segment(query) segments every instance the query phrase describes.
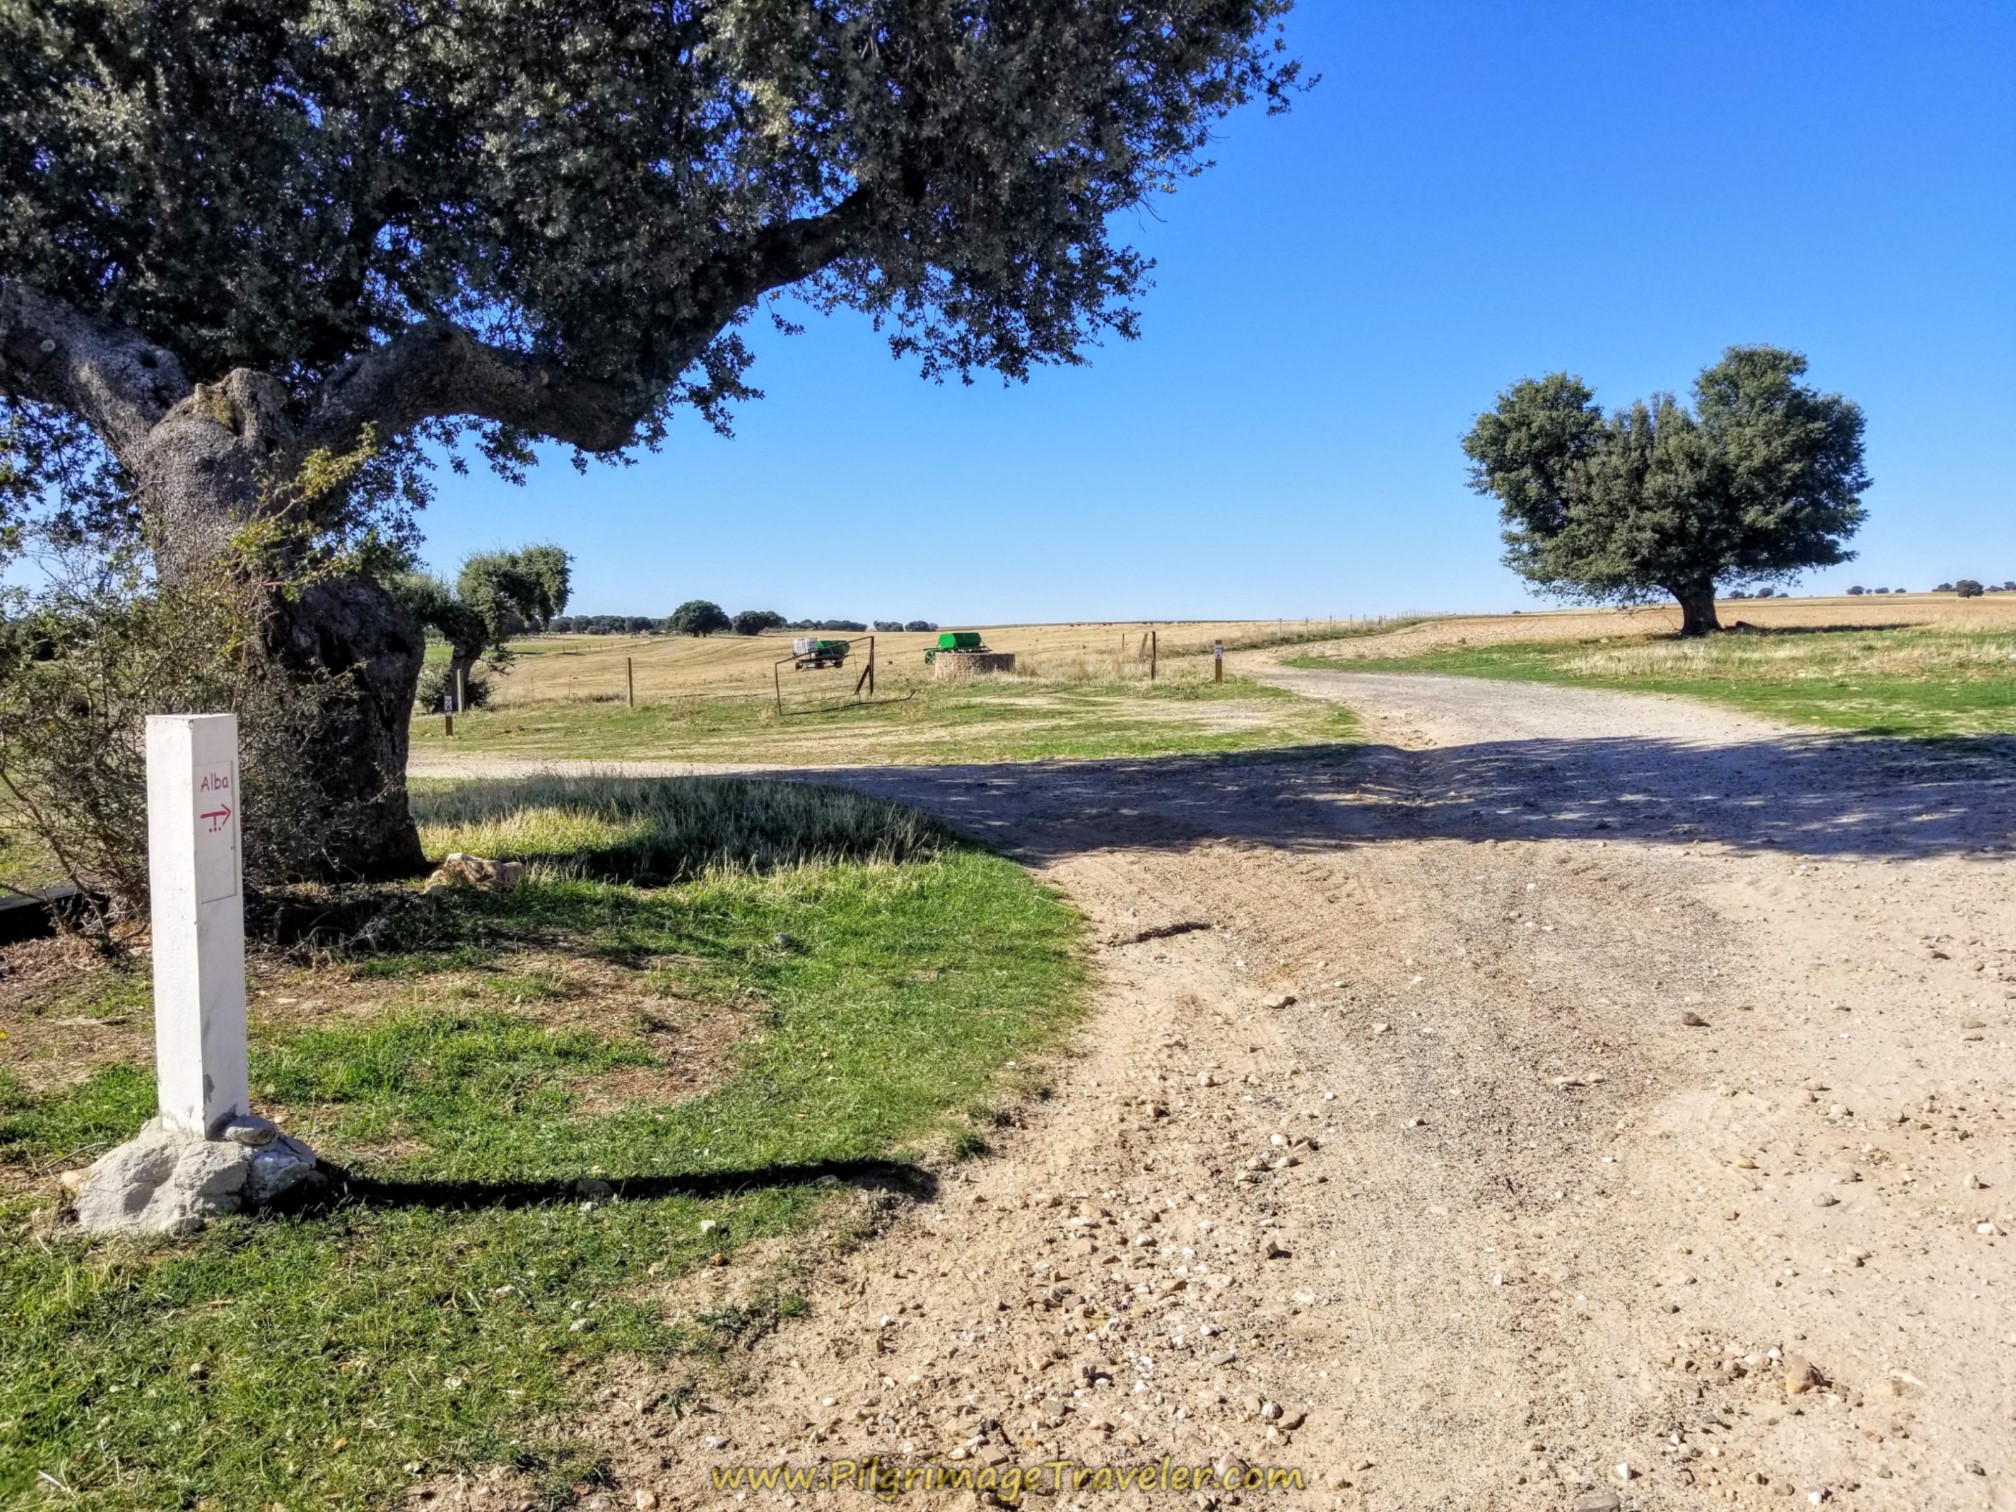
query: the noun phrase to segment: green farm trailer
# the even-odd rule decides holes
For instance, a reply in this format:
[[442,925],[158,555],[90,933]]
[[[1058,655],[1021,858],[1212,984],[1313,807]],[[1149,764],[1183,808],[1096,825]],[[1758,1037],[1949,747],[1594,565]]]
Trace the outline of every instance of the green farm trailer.
[[813,637],[800,637],[793,640],[794,669],[803,670],[842,666],[851,648],[851,642],[843,639],[825,639]]

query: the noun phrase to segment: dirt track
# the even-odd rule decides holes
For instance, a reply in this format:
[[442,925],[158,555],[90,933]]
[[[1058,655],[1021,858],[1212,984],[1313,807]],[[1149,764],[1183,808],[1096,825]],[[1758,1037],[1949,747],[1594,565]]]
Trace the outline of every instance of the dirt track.
[[[2007,758],[1803,735],[1681,702],[1463,680],[1278,672],[1278,680],[1358,709],[1371,743],[1356,751],[1203,761],[867,772],[843,779],[919,801],[1026,860],[1089,913],[1100,945],[1098,1013],[1048,1101],[878,1237],[810,1281],[811,1312],[757,1347],[747,1395],[716,1394],[677,1421],[633,1383],[597,1415],[617,1475],[610,1505],[710,1505],[708,1466],[849,1457],[1211,1462],[1303,1466],[1309,1492],[1246,1494],[1244,1504],[1399,1509],[1837,1505],[1867,1508],[2016,1508],[2016,1060],[2012,1060],[2011,772]],[[1193,920],[1212,928],[1129,944],[1141,929]],[[1049,1506],[1111,1502],[1067,1492]]]

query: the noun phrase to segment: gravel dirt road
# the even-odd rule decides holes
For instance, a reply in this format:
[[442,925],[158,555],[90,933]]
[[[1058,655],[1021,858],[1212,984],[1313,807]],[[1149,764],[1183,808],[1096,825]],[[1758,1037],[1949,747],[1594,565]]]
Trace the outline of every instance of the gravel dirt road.
[[[2016,1508],[2016,1026],[2009,755],[1800,734],[1682,701],[1470,680],[1269,670],[1265,676],[1360,712],[1366,745],[1259,758],[819,774],[917,801],[1028,863],[1088,913],[1096,947],[1096,1011],[1045,1100],[1024,1108],[989,1156],[949,1167],[929,1199],[895,1206],[878,1234],[797,1280],[811,1307],[739,1357],[743,1381],[671,1407],[668,1378],[641,1371],[599,1402],[591,1428],[611,1455],[610,1507],[734,1505],[708,1488],[711,1467],[880,1456],[886,1463],[1285,1466],[1303,1470],[1309,1489],[1220,1495],[1222,1505],[1431,1509],[1841,1505],[1865,1509]],[[724,1299],[775,1282],[755,1264],[707,1275]],[[1089,1487],[1036,1500],[1052,1507],[1112,1505]],[[795,1505],[838,1505],[859,1495],[798,1492]],[[481,1502],[481,1486],[442,1489],[436,1501]]]

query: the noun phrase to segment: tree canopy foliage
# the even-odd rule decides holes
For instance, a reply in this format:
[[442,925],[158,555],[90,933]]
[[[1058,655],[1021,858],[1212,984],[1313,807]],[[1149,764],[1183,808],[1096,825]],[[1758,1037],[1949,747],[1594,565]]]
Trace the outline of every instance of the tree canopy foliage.
[[[807,310],[857,310],[928,377],[1025,379],[1042,365],[1078,363],[1104,337],[1134,337],[1150,264],[1123,236],[1155,199],[1203,168],[1213,126],[1245,102],[1282,109],[1299,80],[1279,34],[1289,0],[815,0],[413,0],[0,1],[0,549],[30,526],[77,540],[147,544],[163,584],[213,573],[246,523],[282,517],[317,564],[311,592],[273,592],[262,647],[281,676],[353,686],[321,741],[326,777],[377,818],[355,828],[354,872],[390,874],[423,862],[403,794],[407,713],[423,660],[417,626],[385,578],[410,558],[413,508],[428,499],[430,458],[472,446],[508,477],[520,476],[542,440],[570,449],[576,464],[657,444],[681,407],[720,427],[750,388],[744,327],[791,290]],[[344,486],[299,489],[293,479],[341,473]]]
[[[345,446],[369,423],[389,461],[375,483],[424,489],[405,440],[473,426],[499,466],[521,467],[539,436],[599,454],[655,439],[680,404],[718,421],[748,390],[741,325],[767,294],[804,281],[814,304],[867,311],[928,375],[1026,375],[1043,363],[1072,363],[1103,333],[1133,334],[1147,260],[1112,236],[1117,220],[1198,169],[1212,123],[1248,98],[1281,106],[1297,77],[1274,32],[1288,0],[1036,0],[810,5],[784,0],[592,0],[560,8],[522,0],[388,6],[364,0],[195,0],[169,7],[72,0],[0,6],[0,318],[15,470],[82,489],[90,470],[61,444],[93,429],[129,470],[150,423],[192,391],[240,369],[272,379],[298,439]],[[78,370],[85,331],[110,343],[94,378]]]
[[1713,598],[1718,583],[1758,585],[1853,559],[1845,544],[1864,519],[1863,415],[1854,402],[1801,384],[1808,363],[1801,354],[1763,346],[1732,347],[1695,380],[1692,410],[1668,393],[1605,414],[1584,382],[1563,372],[1512,385],[1463,439],[1475,490],[1500,500],[1507,564],[1543,591],[1589,601],[1640,602],[1663,590],[1681,602],[1684,635],[1717,629]]
[[500,648],[506,639],[529,630],[543,632],[555,617],[564,611],[571,593],[571,557],[558,546],[543,544],[510,551],[496,551],[473,554],[464,561],[457,578],[457,598],[482,616],[488,631],[488,644]]
[[668,619],[667,626],[672,633],[703,637],[731,629],[733,622],[725,611],[715,602],[696,599],[681,604]]

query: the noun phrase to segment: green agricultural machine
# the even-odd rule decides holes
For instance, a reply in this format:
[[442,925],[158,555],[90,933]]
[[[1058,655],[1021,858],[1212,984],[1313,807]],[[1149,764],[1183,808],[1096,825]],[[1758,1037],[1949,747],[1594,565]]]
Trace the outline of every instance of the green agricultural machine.
[[851,648],[851,642],[843,639],[825,639],[813,637],[800,637],[793,640],[793,665],[796,670],[822,669],[828,667],[839,667],[843,665]]
[[992,651],[984,645],[978,632],[944,632],[939,634],[936,646],[925,650],[925,662],[936,678],[943,680],[964,678],[983,673],[1012,673],[1015,668],[1015,654]]
[[924,657],[926,665],[932,665],[940,653],[955,653],[969,655],[987,654],[987,648],[983,645],[981,635],[977,632],[941,632],[938,637],[936,646],[925,650]]

